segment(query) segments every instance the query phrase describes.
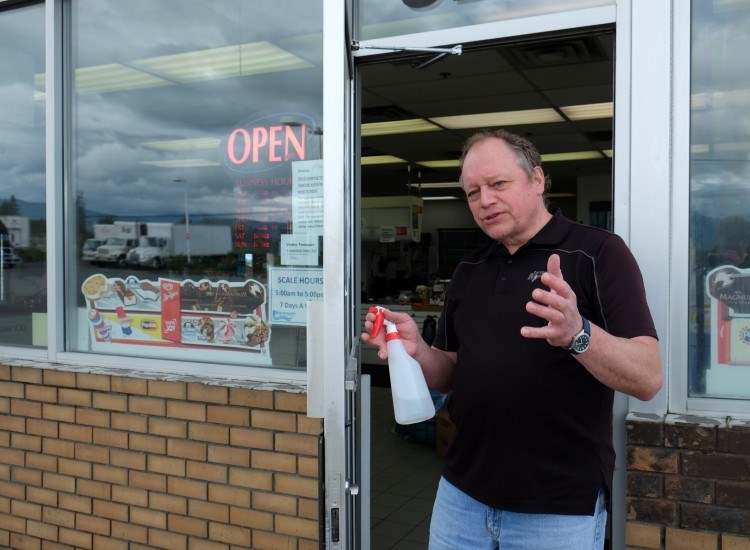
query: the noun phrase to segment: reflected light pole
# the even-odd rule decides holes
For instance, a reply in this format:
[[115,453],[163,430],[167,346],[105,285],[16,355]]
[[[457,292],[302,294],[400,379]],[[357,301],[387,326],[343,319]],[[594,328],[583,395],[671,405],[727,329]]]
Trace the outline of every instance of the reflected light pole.
[[185,217],[185,235],[186,245],[187,263],[190,264],[191,263],[190,242],[190,237],[189,216],[187,196],[187,189],[186,180],[179,177],[173,178],[173,182],[183,184],[184,203]]

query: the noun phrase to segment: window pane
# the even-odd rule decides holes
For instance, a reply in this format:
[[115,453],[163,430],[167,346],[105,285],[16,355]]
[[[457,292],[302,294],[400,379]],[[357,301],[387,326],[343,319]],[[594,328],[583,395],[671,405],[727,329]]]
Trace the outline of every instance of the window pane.
[[71,83],[68,179],[76,217],[67,222],[77,237],[77,248],[68,253],[73,284],[68,288],[68,347],[75,350],[246,365],[263,365],[296,368],[305,366],[305,301],[322,298],[322,2],[288,0],[185,2],[178,0],[79,0],[71,4]]
[[689,391],[690,396],[750,398],[750,222],[750,128],[745,122],[750,114],[750,59],[737,53],[746,49],[742,44],[750,41],[746,31],[750,26],[750,5],[740,2],[708,2],[692,1],[691,74],[690,254]]
[[379,0],[360,0],[359,12],[360,39],[365,40],[479,24],[603,6],[615,4],[615,0],[397,0],[386,2]]
[[3,177],[0,181],[0,345],[27,346],[46,346],[46,314],[47,308],[46,273],[45,141],[45,77],[44,4],[38,4],[19,8],[0,10],[0,173]]

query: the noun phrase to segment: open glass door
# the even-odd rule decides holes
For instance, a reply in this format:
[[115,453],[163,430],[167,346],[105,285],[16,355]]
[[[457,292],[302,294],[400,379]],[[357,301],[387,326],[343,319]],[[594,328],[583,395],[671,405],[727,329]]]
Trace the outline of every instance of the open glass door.
[[324,0],[324,125],[325,131],[324,148],[324,253],[325,301],[309,310],[308,325],[318,333],[312,354],[319,368],[311,370],[309,399],[316,401],[324,422],[324,458],[321,471],[324,494],[321,504],[321,540],[327,548],[369,548],[369,508],[366,504],[368,480],[369,436],[362,434],[361,427],[370,425],[367,415],[368,391],[367,379],[361,380],[359,365],[359,329],[355,284],[357,278],[359,227],[355,214],[359,209],[355,182],[354,81],[351,47],[352,1]]

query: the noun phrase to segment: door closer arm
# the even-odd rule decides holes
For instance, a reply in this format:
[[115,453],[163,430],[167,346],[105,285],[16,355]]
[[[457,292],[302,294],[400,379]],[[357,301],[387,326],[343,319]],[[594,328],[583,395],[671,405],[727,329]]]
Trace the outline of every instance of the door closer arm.
[[445,54],[460,55],[462,54],[462,45],[457,45],[450,48],[430,47],[389,46],[368,44],[357,41],[351,41],[351,49],[354,51],[365,49],[371,49],[384,50],[394,52],[402,51],[413,52],[421,52]]

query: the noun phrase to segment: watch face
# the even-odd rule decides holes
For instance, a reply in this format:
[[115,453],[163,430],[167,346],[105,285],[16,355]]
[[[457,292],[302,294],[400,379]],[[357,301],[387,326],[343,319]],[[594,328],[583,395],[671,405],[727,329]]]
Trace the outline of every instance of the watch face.
[[577,353],[581,353],[585,352],[588,348],[590,340],[589,335],[584,333],[579,335],[575,340],[573,344],[573,350]]

